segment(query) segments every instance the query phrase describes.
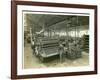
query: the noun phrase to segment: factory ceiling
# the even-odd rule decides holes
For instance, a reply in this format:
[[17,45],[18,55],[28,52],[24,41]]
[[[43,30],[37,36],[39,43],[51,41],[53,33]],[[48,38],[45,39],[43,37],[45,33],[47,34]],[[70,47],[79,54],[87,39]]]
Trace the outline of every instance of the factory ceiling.
[[44,27],[48,29],[53,28],[51,29],[56,29],[61,30],[59,29],[64,29],[68,28],[73,29],[77,26],[77,28],[82,29],[86,29],[90,28],[86,26],[83,25],[88,25],[89,26],[89,16],[81,16],[67,15],[54,15],[40,14],[26,14],[26,18],[28,26],[30,26],[34,27],[38,29],[42,29]]

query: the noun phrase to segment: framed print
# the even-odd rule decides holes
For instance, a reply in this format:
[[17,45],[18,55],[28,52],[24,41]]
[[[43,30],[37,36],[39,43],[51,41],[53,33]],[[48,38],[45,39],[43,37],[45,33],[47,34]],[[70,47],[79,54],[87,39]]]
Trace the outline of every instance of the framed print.
[[14,79],[36,78],[48,77],[69,76],[80,75],[84,75],[97,74],[97,6],[95,5],[89,5],[73,4],[53,3],[40,2],[22,1],[11,1],[11,78]]

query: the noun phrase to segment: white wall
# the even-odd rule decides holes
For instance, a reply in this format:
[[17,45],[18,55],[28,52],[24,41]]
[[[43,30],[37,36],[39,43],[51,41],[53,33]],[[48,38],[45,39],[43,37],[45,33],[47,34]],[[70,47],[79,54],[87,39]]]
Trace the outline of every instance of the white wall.
[[[10,3],[11,4],[10,0],[0,0],[0,80],[10,80],[10,72],[11,68],[10,70],[11,64],[11,47],[10,49],[11,45],[11,7]],[[100,80],[100,74],[100,69],[98,69],[98,73],[99,73],[98,75],[88,75],[74,76],[58,77],[49,78],[33,79],[36,80]],[[100,1],[98,0],[31,0],[34,1],[43,1],[48,2],[46,1],[51,2],[66,3],[82,4],[86,4],[95,5],[97,4],[99,8],[98,14],[99,14],[98,16],[100,17],[100,7],[99,5]],[[100,60],[100,54],[98,54],[98,60],[99,62]],[[100,67],[100,63],[98,62],[98,67]],[[100,45],[99,44],[98,48],[100,47]],[[100,26],[100,23],[99,25],[98,23],[98,26]],[[99,19],[98,21],[100,21],[100,18]],[[99,28],[98,30],[100,30],[100,27]],[[100,40],[100,36],[99,39],[98,41]],[[100,43],[100,42],[98,42],[98,44]],[[100,52],[100,49],[99,51],[98,53]]]

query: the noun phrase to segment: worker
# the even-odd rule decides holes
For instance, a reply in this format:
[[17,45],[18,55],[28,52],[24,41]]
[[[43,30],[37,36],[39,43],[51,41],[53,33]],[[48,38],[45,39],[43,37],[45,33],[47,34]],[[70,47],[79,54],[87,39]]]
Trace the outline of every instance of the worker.
[[63,41],[63,42],[59,44],[59,50],[60,62],[63,62],[64,60],[66,47],[65,46],[65,41]]

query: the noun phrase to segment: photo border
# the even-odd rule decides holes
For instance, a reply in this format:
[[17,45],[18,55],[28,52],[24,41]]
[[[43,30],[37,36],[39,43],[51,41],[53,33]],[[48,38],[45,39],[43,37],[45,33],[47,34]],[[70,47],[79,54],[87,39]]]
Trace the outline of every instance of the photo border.
[[[14,79],[20,79],[33,78],[37,78],[48,77],[52,77],[67,76],[71,76],[80,75],[84,75],[97,74],[97,6],[95,5],[87,5],[75,4],[71,4],[57,3],[41,2],[25,1],[13,1],[15,0],[11,1],[11,78]],[[29,74],[25,75],[17,75],[17,5],[25,5],[42,6],[46,7],[44,6],[51,7],[57,7],[70,8],[74,8],[89,9],[94,9],[94,50],[95,54],[94,59],[94,71],[90,71],[74,72],[56,73],[43,74],[39,74],[27,75]]]

